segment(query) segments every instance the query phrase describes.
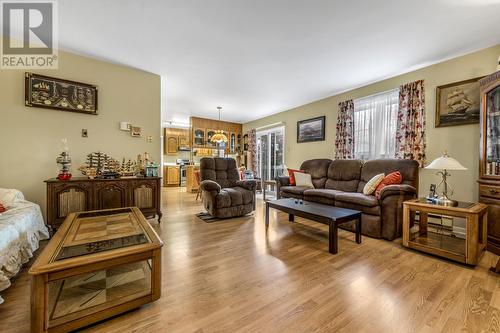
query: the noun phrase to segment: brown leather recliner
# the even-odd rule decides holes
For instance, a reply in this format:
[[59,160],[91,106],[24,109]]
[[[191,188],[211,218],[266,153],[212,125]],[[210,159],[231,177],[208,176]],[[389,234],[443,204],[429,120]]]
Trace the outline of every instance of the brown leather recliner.
[[241,216],[249,213],[255,210],[256,196],[255,198],[256,188],[256,180],[240,180],[240,176],[234,159],[230,158],[215,158],[203,157],[200,162],[200,177],[201,181],[200,186],[202,193],[202,201],[205,208],[210,215],[220,218],[227,218]]
[[[281,176],[277,178],[277,191],[279,197],[297,198],[329,205],[362,211],[362,233],[367,236],[392,240],[402,235],[402,205],[403,201],[415,198],[418,192],[418,163],[412,160],[380,159],[367,161],[355,160],[312,159],[303,162],[300,169],[311,175],[314,188],[290,186],[288,177]],[[400,171],[404,183],[397,185],[390,185],[383,188],[379,198],[373,195],[363,195],[363,189],[366,183],[374,176],[381,173],[387,174],[394,171]],[[351,229],[355,227],[351,224],[343,224],[344,228]]]

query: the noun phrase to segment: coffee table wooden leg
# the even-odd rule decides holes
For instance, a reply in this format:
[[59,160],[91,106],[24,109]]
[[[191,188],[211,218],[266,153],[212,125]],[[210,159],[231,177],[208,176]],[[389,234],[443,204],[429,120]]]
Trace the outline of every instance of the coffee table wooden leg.
[[269,203],[267,202],[265,202],[265,226],[268,227],[269,225]]
[[329,253],[333,254],[337,254],[338,252],[338,230],[337,225],[335,221],[330,221],[329,226]]
[[361,218],[358,218],[356,221],[356,243],[360,244],[361,242]]
[[294,215],[293,214],[289,214],[289,220],[290,222],[294,222]]

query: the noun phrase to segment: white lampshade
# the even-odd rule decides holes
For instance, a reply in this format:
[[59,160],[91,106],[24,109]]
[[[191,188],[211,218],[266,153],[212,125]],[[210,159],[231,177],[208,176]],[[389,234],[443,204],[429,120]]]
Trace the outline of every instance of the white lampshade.
[[467,168],[462,165],[456,160],[455,159],[448,156],[445,152],[441,157],[437,158],[433,161],[429,165],[425,167],[425,169],[446,170],[467,170]]

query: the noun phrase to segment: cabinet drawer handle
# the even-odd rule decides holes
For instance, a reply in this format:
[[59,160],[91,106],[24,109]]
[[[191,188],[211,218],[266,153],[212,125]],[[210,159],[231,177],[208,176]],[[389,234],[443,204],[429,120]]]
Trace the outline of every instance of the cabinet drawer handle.
[[498,190],[490,188],[489,191],[491,194],[498,194],[499,193]]

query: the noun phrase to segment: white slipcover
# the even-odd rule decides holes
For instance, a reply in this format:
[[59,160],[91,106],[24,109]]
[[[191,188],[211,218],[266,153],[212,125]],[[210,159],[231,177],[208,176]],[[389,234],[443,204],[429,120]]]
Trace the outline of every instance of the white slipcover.
[[[10,286],[10,278],[19,272],[23,264],[27,262],[33,255],[33,252],[38,249],[40,240],[49,239],[49,233],[44,223],[40,208],[37,204],[25,200],[23,195],[20,191],[12,189],[4,189],[0,188],[0,203],[6,207],[7,211],[0,214],[0,292],[4,290]],[[0,305],[4,300],[0,296]]]

